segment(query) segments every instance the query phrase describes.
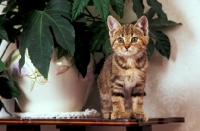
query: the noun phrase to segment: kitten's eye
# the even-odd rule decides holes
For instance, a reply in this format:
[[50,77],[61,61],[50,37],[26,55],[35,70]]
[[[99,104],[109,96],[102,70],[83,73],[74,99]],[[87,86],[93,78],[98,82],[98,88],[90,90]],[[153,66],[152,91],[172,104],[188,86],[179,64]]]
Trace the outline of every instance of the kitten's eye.
[[118,38],[118,43],[123,43],[124,41],[125,40],[121,37]]
[[138,41],[138,37],[132,37],[131,42],[136,43]]

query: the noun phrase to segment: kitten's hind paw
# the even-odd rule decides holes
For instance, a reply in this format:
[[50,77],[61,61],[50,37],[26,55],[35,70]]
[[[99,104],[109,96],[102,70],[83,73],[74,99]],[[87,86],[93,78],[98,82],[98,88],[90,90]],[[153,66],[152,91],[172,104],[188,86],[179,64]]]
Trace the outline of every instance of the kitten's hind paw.
[[142,122],[148,121],[148,118],[146,114],[144,113],[133,113],[133,118],[137,120],[138,121],[144,121]]

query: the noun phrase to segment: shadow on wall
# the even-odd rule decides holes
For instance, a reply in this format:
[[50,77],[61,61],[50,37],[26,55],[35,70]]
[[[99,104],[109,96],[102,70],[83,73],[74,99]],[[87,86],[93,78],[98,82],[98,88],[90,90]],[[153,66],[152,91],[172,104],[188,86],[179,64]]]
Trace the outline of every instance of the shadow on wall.
[[83,110],[88,109],[94,109],[98,111],[100,114],[100,99],[99,92],[96,82],[95,83],[95,84],[93,88],[94,88],[89,97],[84,107],[83,106]]

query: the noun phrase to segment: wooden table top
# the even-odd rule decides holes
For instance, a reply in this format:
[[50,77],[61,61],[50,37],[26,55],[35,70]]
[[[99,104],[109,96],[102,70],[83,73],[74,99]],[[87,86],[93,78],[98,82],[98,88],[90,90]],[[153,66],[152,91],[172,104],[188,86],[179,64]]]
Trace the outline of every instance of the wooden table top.
[[137,122],[136,120],[132,119],[126,119],[114,120],[98,118],[86,118],[68,119],[29,119],[13,118],[9,117],[11,118],[0,118],[0,125],[67,125],[92,126],[140,126],[147,125],[162,124],[173,123],[175,122],[182,123],[186,120],[182,117],[178,117],[160,118],[151,118],[146,122]]

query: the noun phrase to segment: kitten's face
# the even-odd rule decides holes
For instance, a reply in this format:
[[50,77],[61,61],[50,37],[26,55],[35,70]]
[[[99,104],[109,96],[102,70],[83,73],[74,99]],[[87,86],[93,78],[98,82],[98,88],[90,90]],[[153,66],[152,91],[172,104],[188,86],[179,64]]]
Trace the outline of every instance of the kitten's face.
[[143,41],[144,34],[139,28],[134,26],[135,25],[127,24],[126,25],[120,26],[118,30],[116,30],[116,31],[111,39],[111,46],[112,44],[113,51],[119,55],[123,55],[128,56],[136,54],[139,50],[143,50],[146,49],[146,45]]
[[117,54],[121,56],[131,56],[136,54],[140,52],[146,50],[146,47],[148,43],[148,27],[146,28],[143,27],[146,26],[143,20],[136,23],[135,25],[131,24],[122,25],[122,27],[112,16],[110,26],[108,22],[110,38],[110,40],[113,51]]

